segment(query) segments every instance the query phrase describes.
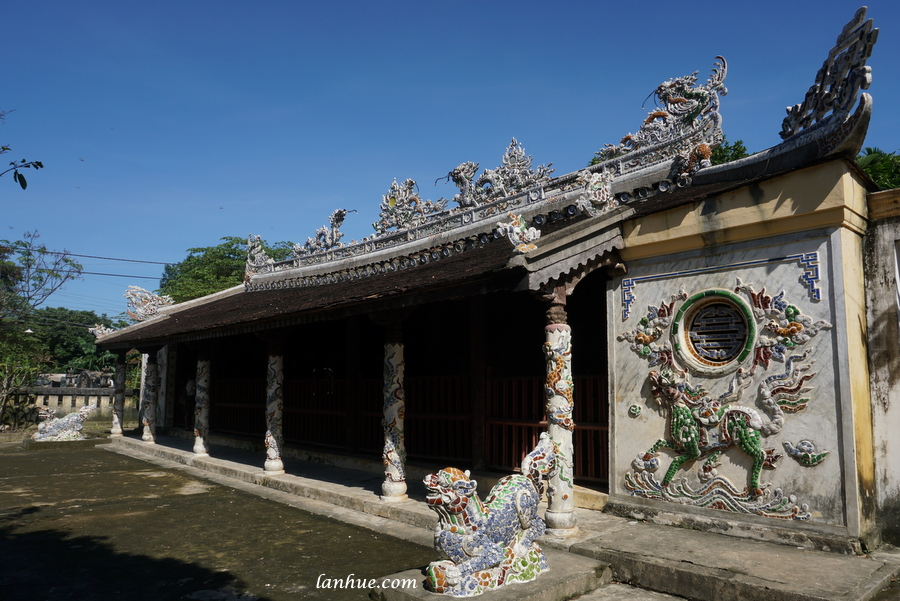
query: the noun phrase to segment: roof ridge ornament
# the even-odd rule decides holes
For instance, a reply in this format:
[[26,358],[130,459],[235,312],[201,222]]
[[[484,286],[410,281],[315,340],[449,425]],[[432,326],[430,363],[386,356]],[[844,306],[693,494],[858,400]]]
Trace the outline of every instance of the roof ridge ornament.
[[407,178],[402,184],[398,184],[395,178],[388,191],[382,198],[380,206],[380,220],[372,224],[377,236],[382,236],[394,227],[397,231],[420,225],[431,215],[446,210],[447,200],[442,198],[437,201],[425,200],[415,191],[417,184],[415,180]]
[[340,241],[344,235],[339,229],[346,217],[350,213],[357,213],[357,210],[348,210],[340,208],[334,210],[329,218],[330,227],[324,225],[317,229],[314,237],[308,237],[304,245],[295,244],[293,248],[293,256],[295,259],[305,254],[325,251],[344,246]]
[[873,29],[873,19],[865,20],[868,7],[864,6],[857,10],[852,20],[845,25],[816,76],[815,83],[809,88],[802,103],[787,108],[787,115],[783,122],[780,136],[786,140],[803,130],[824,121],[829,112],[836,120],[846,116],[856,103],[861,90],[867,90],[872,81],[871,68],[865,64],[871,53],[878,36],[878,29]]
[[649,95],[656,98],[657,108],[649,113],[637,133],[630,133],[623,137],[618,145],[607,144],[596,153],[596,162],[604,162],[619,158],[632,153],[671,142],[700,127],[708,116],[715,115],[716,127],[707,143],[715,145],[721,142],[720,116],[718,116],[719,102],[719,95],[727,95],[727,88],[723,85],[727,74],[727,63],[724,57],[717,55],[711,74],[704,85],[697,85],[697,70],[690,75],[670,79],[662,83]]
[[495,169],[485,169],[476,181],[474,177],[479,167],[479,163],[469,161],[459,165],[444,178],[438,179],[452,180],[460,191],[452,200],[458,203],[460,208],[472,208],[522,191],[542,184],[548,181],[550,175],[554,170],[551,163],[532,168],[532,156],[525,154],[525,148],[513,137],[501,160],[502,164]]
[[137,321],[144,321],[161,316],[160,309],[167,306],[174,304],[174,300],[169,295],[157,295],[137,286],[128,286],[127,292],[123,295],[128,300],[126,312],[128,316]]

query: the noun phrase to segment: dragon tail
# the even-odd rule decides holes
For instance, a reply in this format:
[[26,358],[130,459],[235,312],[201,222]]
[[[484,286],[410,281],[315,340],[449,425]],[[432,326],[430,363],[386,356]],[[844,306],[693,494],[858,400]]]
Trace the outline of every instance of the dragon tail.
[[535,448],[524,457],[521,466],[521,473],[528,477],[538,494],[542,497],[544,490],[544,482],[552,477],[559,471],[558,462],[558,448],[547,432],[543,432]]

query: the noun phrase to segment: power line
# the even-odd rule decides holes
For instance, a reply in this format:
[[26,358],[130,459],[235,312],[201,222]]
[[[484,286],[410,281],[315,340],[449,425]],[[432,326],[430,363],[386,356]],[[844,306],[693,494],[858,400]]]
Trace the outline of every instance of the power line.
[[157,280],[162,279],[158,276],[141,276],[131,275],[113,274],[93,272],[88,272],[80,272],[81,274],[94,275],[114,277],[123,277],[127,278],[140,279]]
[[[173,263],[150,261],[108,257],[78,254],[62,251],[54,251],[38,248],[32,248],[31,251],[43,254],[65,255],[75,257],[90,258],[115,261],[141,263],[165,265],[173,265],[178,263]],[[23,246],[9,245],[9,248],[14,249],[26,249],[29,247]]]

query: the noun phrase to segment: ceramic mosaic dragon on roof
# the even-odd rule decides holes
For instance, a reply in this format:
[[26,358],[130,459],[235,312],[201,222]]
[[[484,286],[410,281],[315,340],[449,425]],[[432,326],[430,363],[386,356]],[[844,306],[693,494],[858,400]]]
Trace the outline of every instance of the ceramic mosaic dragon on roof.
[[752,170],[754,177],[788,168],[793,155],[802,147],[805,160],[845,153],[855,155],[861,147],[871,112],[871,98],[864,93],[854,114],[849,114],[871,81],[871,69],[864,64],[878,35],[862,7],[845,27],[802,103],[789,108],[780,133],[783,143],[739,161],[713,167],[709,160],[711,150],[723,140],[719,97],[726,94],[727,61],[718,55],[707,81],[700,84],[696,72],[661,83],[651,95],[657,103],[636,132],[625,135],[618,144],[608,144],[596,154],[600,162],[578,171],[553,178],[551,164],[534,167],[523,146],[513,137],[497,168],[479,171],[479,163],[463,162],[442,178],[453,182],[460,191],[451,199],[426,200],[418,193],[416,180],[394,181],[381,199],[379,219],[373,225],[373,235],[345,244],[340,228],[349,211],[337,208],[325,225],[304,243],[295,245],[291,259],[275,262],[266,255],[258,236],[249,236],[245,283],[246,291],[316,286],[401,270],[458,254],[506,235],[520,254],[534,249],[542,224],[559,219],[607,214],[624,205],[654,201],[654,197],[693,185],[746,177]]

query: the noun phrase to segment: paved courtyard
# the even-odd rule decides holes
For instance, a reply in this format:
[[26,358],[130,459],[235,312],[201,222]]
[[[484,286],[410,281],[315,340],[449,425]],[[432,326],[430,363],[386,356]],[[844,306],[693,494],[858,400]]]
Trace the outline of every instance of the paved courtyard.
[[7,601],[74,600],[81,601],[118,599],[159,601],[169,599],[228,600],[365,599],[366,590],[315,588],[320,577],[370,579],[424,565],[437,558],[433,548],[338,521],[172,469],[164,468],[101,449],[94,440],[82,442],[0,446],[0,599]]

